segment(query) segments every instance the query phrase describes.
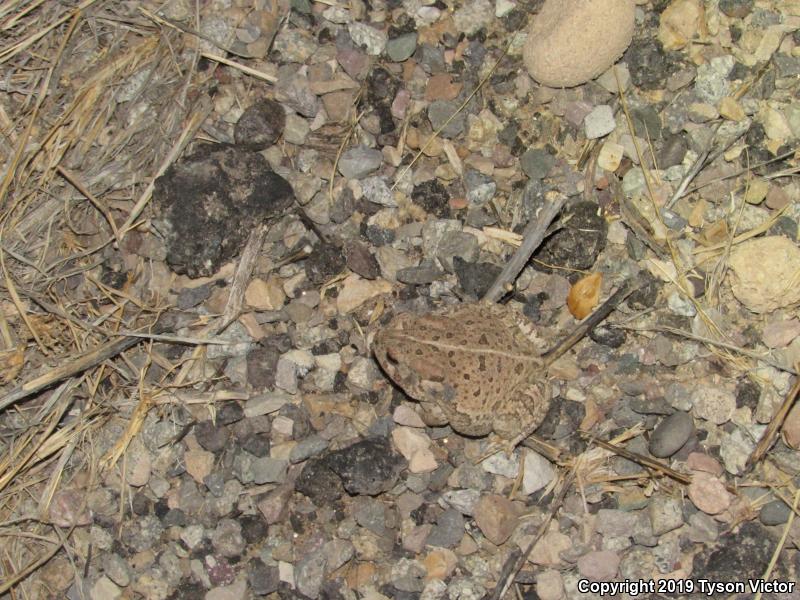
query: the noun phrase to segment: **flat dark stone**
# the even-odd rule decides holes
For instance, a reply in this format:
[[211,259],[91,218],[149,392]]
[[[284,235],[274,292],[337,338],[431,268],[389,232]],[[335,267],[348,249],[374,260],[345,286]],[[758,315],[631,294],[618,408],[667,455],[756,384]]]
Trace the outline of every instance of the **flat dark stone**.
[[343,485],[348,492],[355,495],[376,495],[392,488],[396,482],[400,471],[405,465],[405,460],[399,455],[394,453],[387,439],[382,438],[364,440],[343,449],[332,452],[322,459],[325,465],[341,477]]
[[279,217],[292,205],[294,194],[288,182],[272,171],[263,156],[229,145],[217,144],[202,146],[195,153],[170,166],[164,175],[156,179],[153,194],[153,205],[159,217],[154,221],[163,235],[167,246],[166,262],[174,272],[194,278],[212,275],[226,262],[237,256],[243,248],[251,231],[257,226]]

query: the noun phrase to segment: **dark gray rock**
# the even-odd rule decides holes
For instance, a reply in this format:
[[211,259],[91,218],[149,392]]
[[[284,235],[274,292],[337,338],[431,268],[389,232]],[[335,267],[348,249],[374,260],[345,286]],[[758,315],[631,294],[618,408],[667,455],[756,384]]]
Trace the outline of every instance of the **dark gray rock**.
[[282,134],[286,123],[286,117],[284,109],[277,101],[265,99],[250,106],[243,112],[234,129],[234,139],[237,144],[247,149],[257,151],[262,150],[274,144]]
[[320,436],[315,434],[308,437],[300,441],[290,452],[290,461],[292,464],[301,462],[324,451],[328,446],[329,442]]
[[688,150],[688,145],[683,135],[677,134],[667,137],[657,148],[656,158],[660,169],[666,169],[673,166],[682,164],[684,158]]
[[210,452],[217,453],[223,449],[229,438],[229,432],[227,428],[210,420],[206,420],[196,424],[194,428],[194,433],[198,443],[201,447]]
[[549,272],[553,269],[542,264],[578,270],[590,269],[594,264],[598,255],[605,247],[607,232],[607,226],[603,217],[597,215],[597,204],[590,202],[580,202],[564,211],[561,221],[566,224],[563,228],[557,231],[547,238],[534,255],[537,260],[531,264],[537,270]]
[[530,148],[520,158],[520,165],[524,172],[532,179],[540,180],[547,176],[550,171],[555,164],[556,160],[554,156],[542,148]]
[[238,422],[244,417],[244,413],[243,409],[239,403],[234,401],[229,402],[225,402],[217,405],[217,410],[215,420],[218,425],[229,425]]
[[483,206],[493,198],[497,188],[496,184],[490,177],[479,172],[473,169],[467,169],[464,175],[463,181],[466,188],[466,196],[469,203],[473,206]]
[[[707,548],[695,557],[693,571],[703,574],[703,578],[713,581],[727,582],[732,581],[746,581],[750,578],[757,579],[763,575],[773,553],[775,543],[765,528],[757,522],[750,521],[743,524],[736,533],[726,535],[721,537],[717,546]],[[777,571],[773,571],[773,578],[782,579]]]
[[278,590],[280,584],[280,580],[278,567],[271,567],[266,565],[259,559],[253,559],[248,563],[247,570],[247,574],[248,582],[253,593],[258,596],[266,596]]
[[492,263],[480,262],[468,262],[460,257],[453,257],[453,268],[458,279],[459,284],[466,294],[475,298],[479,298],[484,295],[500,273],[501,267]]
[[459,543],[465,532],[465,522],[464,518],[458,510],[452,509],[448,509],[439,515],[435,525],[431,531],[427,539],[427,544],[434,546],[449,548],[455,547]]
[[381,166],[383,159],[382,153],[378,150],[362,146],[356,146],[345,151],[340,158],[338,165],[338,169],[342,176],[348,179],[361,179],[369,175],[377,170]]
[[232,519],[222,519],[217,525],[214,531],[211,535],[211,542],[216,552],[226,557],[231,558],[240,556],[244,550],[246,544],[242,532],[241,524],[237,521]]
[[271,448],[270,439],[270,434],[267,432],[250,432],[243,440],[240,447],[247,452],[259,458],[268,456]]
[[428,110],[428,117],[434,131],[438,130],[452,115],[456,115],[441,132],[442,137],[449,138],[456,138],[464,132],[466,120],[466,116],[463,111],[456,114],[460,106],[460,102],[453,100],[436,100],[429,105]]
[[689,413],[678,411],[663,420],[655,429],[650,439],[649,446],[650,453],[655,457],[664,458],[669,457],[676,453],[688,440],[694,430],[693,420]]
[[341,479],[326,463],[323,459],[311,459],[306,464],[295,482],[295,490],[309,497],[313,502],[319,506],[329,505],[343,496],[345,492]]
[[408,267],[400,269],[396,273],[396,279],[402,283],[414,285],[426,285],[438,280],[443,276],[444,272],[433,264],[431,262],[414,267]]
[[760,511],[759,516],[760,521],[765,525],[780,525],[786,522],[790,516],[791,510],[783,501],[775,500],[763,506]]
[[153,204],[157,214],[154,223],[164,237],[167,249],[166,261],[173,271],[193,278],[212,275],[224,263],[238,255],[254,227],[282,216],[292,204],[295,196],[289,183],[270,169],[265,159],[259,154],[226,145],[219,144],[202,146],[193,154],[168,168],[164,175],[156,179],[153,194]]
[[450,195],[446,188],[438,180],[434,179],[419,184],[415,187],[411,195],[412,200],[428,212],[438,218],[444,218],[448,216],[449,212],[449,207]]
[[350,270],[364,278],[372,280],[377,278],[380,273],[380,268],[377,261],[366,245],[356,240],[352,240],[345,245],[344,250],[347,266]]
[[406,33],[394,38],[389,39],[386,48],[386,52],[390,59],[395,62],[403,62],[412,56],[416,49],[418,36],[416,32]]
[[400,472],[406,465],[405,460],[399,455],[393,452],[388,439],[382,438],[364,440],[345,448],[330,453],[322,459],[327,466],[340,477],[345,488],[350,493],[356,495],[376,495],[392,488],[396,482]]
[[719,5],[719,9],[727,16],[736,19],[742,19],[749,15],[753,9],[754,5],[754,0],[720,0]]

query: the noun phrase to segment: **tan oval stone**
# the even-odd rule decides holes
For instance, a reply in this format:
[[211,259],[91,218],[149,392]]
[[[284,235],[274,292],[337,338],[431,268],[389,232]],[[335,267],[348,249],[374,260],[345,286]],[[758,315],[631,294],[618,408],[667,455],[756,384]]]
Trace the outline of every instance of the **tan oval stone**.
[[800,249],[786,237],[778,236],[769,236],[761,238],[749,240],[735,247],[730,256],[730,281],[732,290],[737,299],[750,310],[756,313],[769,313],[779,308],[791,306],[800,302]]
[[704,17],[704,6],[699,0],[673,0],[660,16],[660,24],[658,36],[665,50],[677,50],[684,47],[699,34],[703,25]]
[[572,87],[590,80],[607,70],[622,54],[631,42],[634,28],[634,16],[635,4],[633,0],[546,0],[540,12],[534,17],[523,53],[523,59],[526,67],[533,78],[544,85],[552,87]]

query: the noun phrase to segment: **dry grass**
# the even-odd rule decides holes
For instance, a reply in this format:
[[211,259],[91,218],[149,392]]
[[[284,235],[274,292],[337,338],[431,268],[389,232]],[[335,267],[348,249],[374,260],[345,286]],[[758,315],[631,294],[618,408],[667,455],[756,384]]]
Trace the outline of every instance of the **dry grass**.
[[[211,110],[205,89],[213,82],[214,67],[202,73],[197,67],[200,54],[193,37],[149,18],[161,5],[144,3],[140,12],[131,4],[97,1],[67,2],[13,0],[0,3],[2,94],[0,104],[0,364],[4,367],[0,400],[0,543],[0,594],[15,585],[23,597],[41,597],[42,589],[29,576],[64,548],[72,548],[72,528],[60,529],[52,524],[60,493],[74,488],[83,499],[111,472],[120,471],[119,460],[150,409],[167,410],[157,399],[182,374],[184,386],[192,377],[159,353],[158,341],[142,343],[143,337],[120,335],[129,332],[150,333],[165,305],[149,281],[153,270],[142,260],[110,264],[116,246],[139,243],[135,235],[155,179],[181,154]],[[102,434],[112,420],[120,420],[111,430],[124,432],[114,447]],[[163,376],[151,378],[155,362]]]

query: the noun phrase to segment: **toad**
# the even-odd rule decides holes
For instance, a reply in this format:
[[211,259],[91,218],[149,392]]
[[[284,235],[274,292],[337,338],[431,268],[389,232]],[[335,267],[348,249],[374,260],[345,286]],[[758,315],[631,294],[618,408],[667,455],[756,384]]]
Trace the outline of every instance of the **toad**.
[[422,418],[428,426],[450,425],[457,433],[472,436],[484,436],[492,432],[509,440],[534,431],[542,422],[550,406],[551,397],[545,374],[545,364],[536,348],[520,328],[520,324],[509,308],[493,304],[473,303],[459,305],[425,315],[399,314],[374,337],[373,350],[380,365],[390,378],[410,396],[421,403]]

